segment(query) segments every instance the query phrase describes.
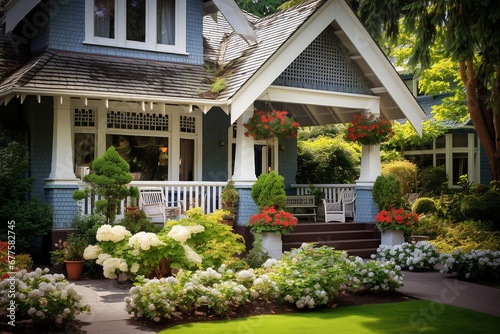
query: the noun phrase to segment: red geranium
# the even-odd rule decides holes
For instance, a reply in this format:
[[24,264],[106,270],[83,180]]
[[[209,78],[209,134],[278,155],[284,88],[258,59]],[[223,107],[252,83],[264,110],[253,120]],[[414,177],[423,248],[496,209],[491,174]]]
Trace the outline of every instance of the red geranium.
[[264,206],[261,213],[256,214],[251,217],[247,225],[251,227],[252,231],[259,233],[266,232],[275,232],[278,234],[285,234],[293,230],[293,227],[297,225],[297,222],[293,215],[283,210],[276,210],[274,206],[268,207]]
[[346,140],[354,142],[358,142],[364,145],[377,145],[391,138],[394,134],[391,123],[386,120],[381,120],[379,117],[372,114],[362,114],[360,115],[354,115],[354,120],[350,124],[347,130]]
[[258,111],[249,119],[247,123],[243,124],[247,130],[244,135],[248,137],[251,136],[255,139],[260,140],[265,140],[275,138],[283,138],[296,137],[299,123],[287,116],[288,112],[286,111],[272,111],[266,112],[262,111]]
[[419,216],[417,214],[402,208],[397,209],[393,208],[390,211],[382,210],[376,215],[375,219],[376,225],[380,231],[391,230],[402,230],[406,232],[411,232],[415,226],[418,221]]

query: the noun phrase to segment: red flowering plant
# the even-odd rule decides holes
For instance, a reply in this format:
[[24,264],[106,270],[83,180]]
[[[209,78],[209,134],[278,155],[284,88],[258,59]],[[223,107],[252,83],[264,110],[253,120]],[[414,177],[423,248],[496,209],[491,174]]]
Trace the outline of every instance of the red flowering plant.
[[346,140],[359,143],[365,145],[377,145],[391,138],[394,134],[391,123],[389,121],[381,119],[379,117],[372,114],[363,114],[359,115],[354,115],[354,120],[350,124],[347,130]]
[[390,211],[382,210],[376,215],[375,219],[376,225],[381,232],[388,230],[402,230],[406,233],[411,233],[415,226],[418,222],[419,217],[417,214],[402,208],[397,209],[393,208]]
[[249,137],[250,136],[258,140],[266,140],[274,138],[283,138],[296,137],[299,123],[287,116],[288,112],[286,111],[278,111],[274,110],[266,112],[262,111],[255,112],[253,116],[249,119],[247,123],[243,124],[246,129],[245,136]]
[[251,228],[252,232],[258,233],[267,232],[274,232],[277,234],[286,234],[293,230],[293,227],[297,225],[297,222],[293,215],[283,210],[276,210],[273,205],[270,207],[264,206],[261,213],[256,214],[251,217],[247,225]]

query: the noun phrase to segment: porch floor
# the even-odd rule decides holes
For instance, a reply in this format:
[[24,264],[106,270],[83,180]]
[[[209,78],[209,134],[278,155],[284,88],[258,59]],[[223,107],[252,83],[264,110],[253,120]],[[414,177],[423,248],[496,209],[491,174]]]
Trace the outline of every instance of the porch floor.
[[283,246],[283,251],[287,251],[299,247],[304,242],[333,247],[338,250],[346,250],[349,255],[358,256],[365,258],[370,258],[371,254],[375,253],[380,244],[381,239],[380,232],[374,225],[376,224],[351,222],[342,223],[334,222],[316,222],[309,220],[299,220],[293,232],[282,236]]

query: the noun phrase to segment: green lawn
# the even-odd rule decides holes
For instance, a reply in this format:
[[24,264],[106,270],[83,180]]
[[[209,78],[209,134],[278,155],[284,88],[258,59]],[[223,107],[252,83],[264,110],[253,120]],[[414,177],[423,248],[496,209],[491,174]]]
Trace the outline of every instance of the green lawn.
[[235,320],[198,323],[176,326],[160,332],[164,334],[179,333],[185,334],[194,333],[212,334],[233,333],[278,334],[309,333],[317,334],[328,333],[347,333],[351,334],[360,333],[437,333],[441,334],[452,333],[495,333],[500,327],[500,318],[477,312],[421,300],[395,303],[377,304],[353,307],[348,307],[282,315],[269,315],[252,317]]

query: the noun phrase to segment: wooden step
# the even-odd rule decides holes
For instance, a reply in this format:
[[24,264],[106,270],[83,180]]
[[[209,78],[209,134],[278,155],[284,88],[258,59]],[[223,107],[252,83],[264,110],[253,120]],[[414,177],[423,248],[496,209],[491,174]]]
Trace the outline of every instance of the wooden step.
[[349,255],[358,256],[368,259],[371,255],[375,253],[380,244],[380,233],[374,224],[358,223],[353,222],[343,223],[330,223],[320,222],[300,221],[291,233],[282,236],[283,246],[283,251],[288,251],[292,249],[300,247],[303,243],[314,243],[319,246],[324,245],[340,250],[346,250]]

